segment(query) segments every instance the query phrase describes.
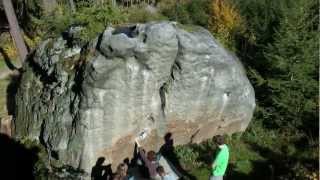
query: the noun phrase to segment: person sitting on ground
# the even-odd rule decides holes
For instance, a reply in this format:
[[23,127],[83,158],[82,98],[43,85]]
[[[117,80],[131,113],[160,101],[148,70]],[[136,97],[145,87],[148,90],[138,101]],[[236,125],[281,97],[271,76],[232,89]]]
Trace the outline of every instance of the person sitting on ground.
[[136,140],[137,147],[138,145],[139,154],[148,170],[149,175],[150,179],[157,179],[157,175],[156,168],[157,168],[159,164],[158,165],[156,153],[155,151],[149,151],[146,156],[145,150],[140,146],[140,145]]
[[219,135],[215,137],[215,141],[219,148],[219,149],[212,164],[212,173],[210,177],[210,180],[222,180],[227,168],[229,157],[229,149],[227,145],[226,145],[224,141],[224,137],[220,135]]
[[161,180],[176,180],[176,178],[170,174],[165,172],[164,167],[160,165],[156,168],[156,170],[157,172],[161,178]]
[[128,167],[126,164],[122,163],[118,165],[116,172],[113,178],[113,180],[129,180],[127,173]]

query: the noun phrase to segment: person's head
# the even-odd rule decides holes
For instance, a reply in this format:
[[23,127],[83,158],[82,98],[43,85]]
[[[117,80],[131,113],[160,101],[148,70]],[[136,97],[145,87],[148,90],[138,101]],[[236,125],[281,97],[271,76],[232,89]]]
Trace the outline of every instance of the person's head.
[[116,176],[123,177],[125,177],[127,174],[127,169],[128,169],[126,164],[122,163],[118,165],[116,173]]
[[96,166],[100,166],[104,163],[105,159],[104,157],[99,157],[96,162]]
[[155,161],[156,159],[156,155],[155,151],[149,151],[147,154],[147,159],[150,161]]
[[165,142],[172,141],[172,134],[173,133],[169,132],[165,134],[164,138]]
[[218,135],[214,137],[215,141],[215,143],[219,146],[225,144],[225,141],[223,136],[222,135]]
[[165,174],[165,172],[163,166],[159,165],[156,169],[156,170],[159,175],[160,176],[164,176]]
[[165,145],[168,146],[173,146],[173,142],[172,133],[169,132],[165,134],[167,135],[164,136]]
[[129,158],[125,158],[123,161],[123,163],[127,165],[128,167],[130,163],[130,162]]

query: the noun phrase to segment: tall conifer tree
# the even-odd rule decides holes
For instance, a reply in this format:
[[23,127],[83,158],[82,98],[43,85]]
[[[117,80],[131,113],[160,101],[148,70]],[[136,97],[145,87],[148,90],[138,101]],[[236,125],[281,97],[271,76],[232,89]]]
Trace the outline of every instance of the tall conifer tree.
[[268,85],[272,90],[271,103],[277,109],[275,119],[277,124],[281,126],[288,125],[298,129],[302,128],[309,131],[313,130],[313,133],[317,133],[318,121],[317,105],[318,99],[318,89],[319,47],[318,25],[317,25],[319,16],[317,8],[319,7],[315,0],[296,0],[291,7],[283,9],[283,16],[280,21],[279,29],[274,33],[274,43],[270,44],[266,49],[265,55],[270,64],[269,69],[270,74],[267,78]]

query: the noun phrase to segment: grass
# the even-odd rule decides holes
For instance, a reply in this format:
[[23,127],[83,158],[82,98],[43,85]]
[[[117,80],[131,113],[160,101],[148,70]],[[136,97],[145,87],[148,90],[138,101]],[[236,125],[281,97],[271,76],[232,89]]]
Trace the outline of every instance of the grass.
[[[6,64],[5,60],[2,58],[1,53],[0,56],[0,72],[7,70],[9,70],[9,69]],[[21,64],[19,60],[18,59],[17,57],[16,59],[14,59],[10,60],[11,63],[18,68],[21,67]]]
[[[7,92],[7,88],[10,82],[10,77],[8,76],[9,77],[0,78],[0,118],[8,115],[7,108]],[[3,72],[7,71],[10,72],[10,71],[5,62],[0,55],[0,75]],[[16,60],[12,60],[12,61],[14,65],[19,67],[20,65],[20,63]]]
[[234,139],[230,138],[228,143],[230,148],[230,162],[231,166],[235,169],[232,170],[240,172],[244,174],[250,174],[253,169],[251,161],[265,161],[265,160],[261,155],[256,152],[246,143],[240,139]]
[[0,72],[6,68],[6,65],[3,58],[0,56]]
[[[259,162],[264,163],[266,162],[266,159],[249,146],[250,145],[244,141],[245,140],[239,138],[235,138],[231,136],[231,137],[228,138],[227,143],[229,145],[230,153],[229,167],[228,170],[227,175],[226,175],[228,179],[246,179],[243,177],[250,177],[253,171],[255,171],[255,162]],[[209,167],[202,167],[198,169],[193,169],[191,173],[198,179],[206,179],[206,178],[210,172],[210,171]],[[210,159],[213,159],[214,154],[212,154],[212,158]],[[267,165],[266,168],[268,168]],[[263,170],[258,170],[261,171]]]
[[209,168],[202,167],[197,169],[193,169],[190,171],[190,175],[191,174],[196,177],[196,178],[200,180],[204,179],[208,179],[210,172]]
[[[299,134],[280,133],[275,130],[266,129],[259,123],[254,121],[250,125],[246,132],[241,134],[240,133],[227,137],[227,141],[230,151],[230,159],[225,179],[235,179],[239,180],[246,179],[253,179],[266,180],[274,178],[305,179],[313,179],[309,177],[319,177],[318,169],[316,163],[318,160],[318,148],[315,144],[310,148],[304,148],[303,150],[297,141],[303,139]],[[208,179],[210,172],[210,163],[207,161],[213,159],[214,153],[210,153],[217,148],[209,141],[207,141],[197,145],[196,144],[179,147],[179,149],[185,148],[190,150],[176,151],[176,153],[183,152],[183,156],[177,155],[181,164],[189,164],[188,172],[193,176],[200,180],[204,179]],[[200,156],[195,158],[196,162],[190,164],[190,161],[184,162],[188,159],[182,157],[189,156],[194,156],[196,153]],[[302,142],[310,142],[310,139],[306,139]],[[193,154],[188,155],[188,152]]]
[[[7,79],[0,79],[0,118],[4,116],[6,113],[7,115],[6,102],[6,88],[9,83]],[[5,71],[6,65],[3,59],[0,56],[0,71],[1,73],[4,69]]]
[[6,78],[4,79],[0,79],[0,117],[6,116],[8,113],[7,114],[6,101],[6,95],[7,87],[10,81],[8,81],[10,80]]

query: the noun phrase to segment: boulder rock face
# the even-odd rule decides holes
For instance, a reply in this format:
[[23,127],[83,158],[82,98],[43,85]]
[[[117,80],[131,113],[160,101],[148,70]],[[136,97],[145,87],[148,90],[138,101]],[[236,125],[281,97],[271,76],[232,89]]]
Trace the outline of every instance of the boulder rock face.
[[35,139],[45,146],[52,157],[74,167],[83,169],[89,173],[99,157],[106,157],[106,163],[116,164],[125,158],[133,156],[134,140],[141,132],[145,132],[146,137],[141,141],[146,150],[158,150],[163,143],[163,137],[168,131],[172,133],[175,144],[183,144],[191,142],[200,142],[217,134],[230,133],[244,131],[251,119],[255,106],[254,91],[248,80],[239,60],[220,45],[209,32],[201,28],[195,28],[191,33],[170,22],[154,22],[147,24],[140,24],[132,26],[115,28],[109,27],[102,34],[87,45],[80,46],[74,45],[72,35],[68,34],[63,37],[45,40],[30,57],[24,65],[20,86],[16,95],[16,111],[14,119],[15,137]]

